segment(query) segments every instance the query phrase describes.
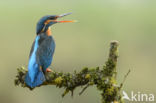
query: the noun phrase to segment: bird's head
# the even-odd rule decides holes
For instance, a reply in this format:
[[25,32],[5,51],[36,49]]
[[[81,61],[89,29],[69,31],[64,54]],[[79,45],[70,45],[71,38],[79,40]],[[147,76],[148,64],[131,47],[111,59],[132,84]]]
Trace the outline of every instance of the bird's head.
[[51,25],[58,23],[74,22],[76,21],[73,20],[69,21],[65,20],[67,21],[59,21],[56,19],[63,17],[67,15],[70,15],[72,13],[64,13],[66,14],[56,15],[48,15],[43,17],[39,20],[37,24],[36,31],[37,35],[43,32],[46,32]]

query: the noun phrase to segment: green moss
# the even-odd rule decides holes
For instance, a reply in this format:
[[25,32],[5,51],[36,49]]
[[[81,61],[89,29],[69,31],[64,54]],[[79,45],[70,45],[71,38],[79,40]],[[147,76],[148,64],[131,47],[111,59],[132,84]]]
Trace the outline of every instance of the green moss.
[[57,77],[54,81],[55,83],[59,85],[60,84],[62,83],[63,78],[61,77]]
[[85,79],[90,79],[91,77],[91,75],[90,74],[86,74],[85,77]]

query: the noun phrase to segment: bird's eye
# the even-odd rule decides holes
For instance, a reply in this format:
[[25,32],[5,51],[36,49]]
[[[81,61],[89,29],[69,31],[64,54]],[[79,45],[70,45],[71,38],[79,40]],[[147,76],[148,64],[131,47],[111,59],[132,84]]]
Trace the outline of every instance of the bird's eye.
[[58,19],[55,17],[51,17],[48,19],[53,20]]
[[51,20],[55,18],[53,17],[48,18]]

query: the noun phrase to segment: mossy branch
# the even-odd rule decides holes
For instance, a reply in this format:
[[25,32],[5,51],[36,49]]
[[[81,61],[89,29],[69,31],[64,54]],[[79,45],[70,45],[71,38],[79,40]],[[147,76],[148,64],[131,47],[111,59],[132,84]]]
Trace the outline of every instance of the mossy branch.
[[[41,86],[51,85],[55,85],[57,87],[61,88],[65,88],[65,90],[63,94],[62,93],[63,98],[67,93],[71,92],[72,96],[75,88],[81,86],[85,86],[79,94],[82,94],[89,86],[96,85],[96,86],[101,92],[102,99],[102,103],[123,103],[120,93],[120,91],[121,87],[117,84],[116,79],[117,72],[116,71],[116,67],[118,55],[118,42],[116,41],[112,41],[110,44],[110,48],[109,55],[108,59],[102,68],[98,67],[94,68],[90,68],[86,67],[84,68],[79,72],[75,71],[72,73],[66,73],[53,71],[45,74],[46,80]],[[31,88],[25,84],[24,79],[27,72],[27,70],[23,67],[21,67],[16,70],[18,70],[17,75],[15,81],[15,85],[18,86],[26,87],[32,90],[32,88]]]

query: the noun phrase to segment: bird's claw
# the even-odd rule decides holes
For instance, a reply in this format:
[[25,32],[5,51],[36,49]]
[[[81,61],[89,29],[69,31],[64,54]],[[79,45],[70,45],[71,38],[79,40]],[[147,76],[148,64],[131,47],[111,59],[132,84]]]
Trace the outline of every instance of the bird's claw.
[[46,72],[52,72],[52,71],[49,67],[48,69],[47,67]]

